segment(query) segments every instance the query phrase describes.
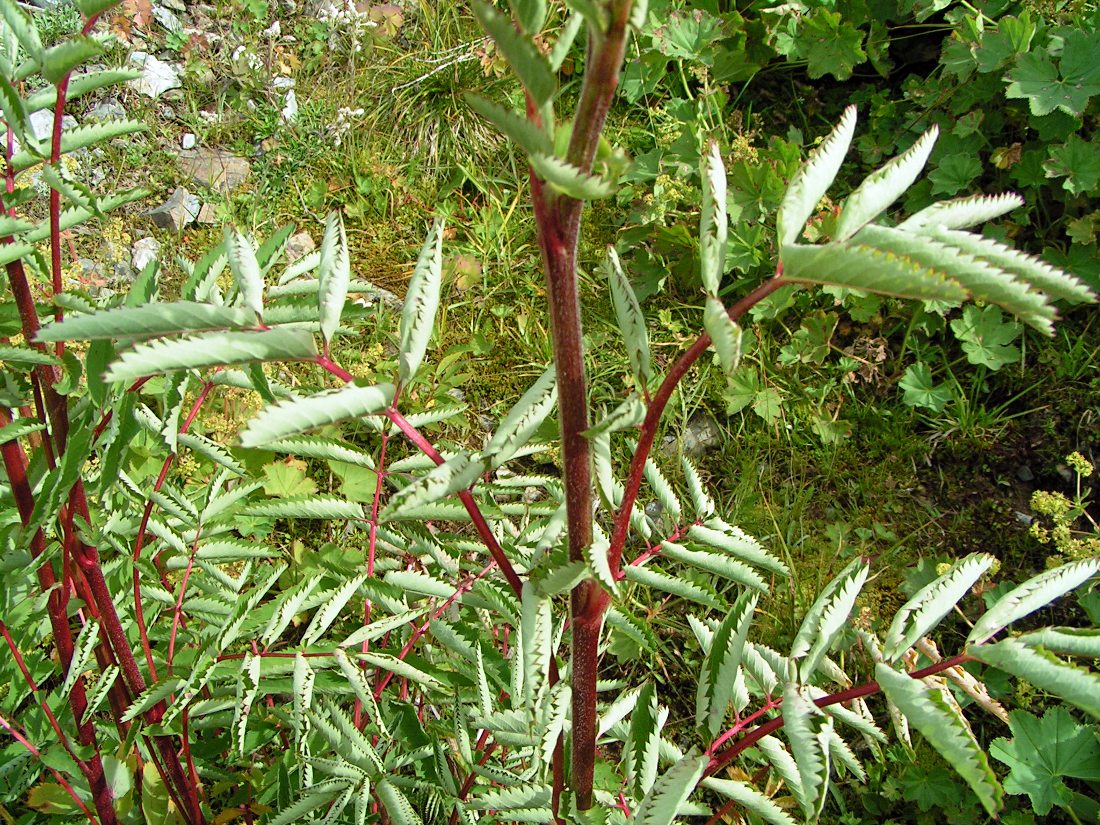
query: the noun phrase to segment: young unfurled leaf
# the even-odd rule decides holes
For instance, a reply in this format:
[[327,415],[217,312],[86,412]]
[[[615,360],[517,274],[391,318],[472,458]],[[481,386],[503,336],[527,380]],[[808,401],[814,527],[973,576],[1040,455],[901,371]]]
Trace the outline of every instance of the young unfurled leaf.
[[524,683],[524,701],[528,707],[533,707],[540,701],[542,689],[546,684],[552,650],[552,623],[550,599],[540,595],[536,587],[529,581],[524,583],[521,602],[521,653],[525,670]]
[[257,332],[217,332],[188,336],[177,339],[164,339],[136,346],[123,354],[111,366],[106,375],[107,381],[133,381],[144,376],[184,369],[192,369],[260,361],[289,360],[310,360],[317,354],[313,336],[302,330],[281,328]]
[[251,420],[241,435],[242,447],[256,447],[346,419],[375,414],[385,409],[392,401],[396,389],[391,384],[363,387],[350,384],[339,389],[269,405]]
[[432,331],[439,304],[442,273],[442,248],[443,220],[437,219],[428,233],[409,284],[399,327],[399,379],[402,385],[408,383],[416,373],[424,356]]
[[550,138],[543,129],[533,123],[521,114],[512,110],[504,108],[478,95],[469,94],[466,98],[471,108],[495,125],[501,132],[529,155],[540,153],[547,155],[552,154],[553,148]]
[[915,593],[899,610],[885,636],[882,655],[889,661],[895,661],[938,624],[961,600],[994,562],[994,558],[987,554],[972,554],[955,563],[947,572]]
[[338,213],[334,212],[329,214],[326,220],[326,229],[321,243],[318,267],[318,290],[317,294],[322,338],[326,343],[330,342],[339,324],[347,297],[351,271],[347,236],[342,217]]
[[555,156],[544,154],[531,154],[530,162],[538,177],[550,184],[553,189],[569,197],[579,200],[595,200],[610,196],[615,190],[614,185],[604,178],[594,174],[586,174],[578,168]]
[[637,426],[643,422],[647,409],[645,403],[639,395],[632,394],[612,411],[583,433],[586,438],[592,439],[602,434],[614,432]]
[[380,516],[384,520],[398,518],[402,512],[437,502],[454,493],[464,490],[474,483],[486,469],[485,461],[474,459],[469,455],[464,453],[455,456],[394,494],[387,503]]
[[658,751],[660,739],[660,729],[656,691],[652,682],[647,681],[641,689],[629,721],[629,731],[624,754],[624,769],[629,788],[636,798],[643,798],[650,790],[657,777],[658,765]]
[[550,101],[557,89],[557,82],[548,64],[531,39],[516,30],[511,20],[483,0],[474,0],[473,9],[481,25],[490,36],[538,107]]
[[703,181],[703,196],[700,221],[700,261],[702,282],[708,296],[717,296],[724,267],[728,227],[726,200],[726,173],[717,142],[710,140],[701,162],[701,173]]
[[1100,558],[1093,558],[1061,566],[1044,572],[1026,581],[1001,598],[976,622],[967,639],[967,644],[979,644],[986,641],[1008,625],[1044,606],[1085,582],[1100,570]]
[[221,307],[187,301],[163,304],[153,303],[134,308],[120,308],[84,315],[70,315],[61,322],[49,324],[39,330],[35,341],[48,342],[67,340],[91,340],[128,338],[227,329],[243,329],[255,326],[255,315],[243,307]]
[[938,752],[944,759],[970,786],[989,814],[995,818],[1002,806],[1003,791],[988,763],[984,750],[978,744],[964,721],[955,710],[949,708],[941,693],[883,663],[878,663],[875,669],[875,677],[887,697]]
[[856,120],[856,108],[850,105],[845,110],[839,123],[811,154],[809,158],[792,179],[777,214],[777,229],[780,243],[785,246],[796,242],[805,224],[836,177],[853,137]]
[[512,408],[499,425],[481,454],[489,463],[489,469],[495,469],[512,457],[518,449],[524,446],[554,408],[557,398],[555,365],[550,365]]
[[704,326],[719,357],[719,361],[727,377],[732,376],[740,362],[742,347],[742,331],[740,326],[729,318],[727,311],[721,301],[712,295],[708,295],[704,311]]
[[655,782],[636,813],[633,821],[638,825],[672,825],[682,804],[686,801],[698,783],[706,769],[709,759],[706,755],[696,755],[690,752],[670,768]]
[[252,241],[238,230],[229,227],[225,228],[225,244],[229,265],[237,285],[241,303],[255,313],[257,318],[262,317],[264,284],[263,277],[256,255],[256,251]]
[[699,676],[696,698],[696,725],[702,726],[704,722],[712,738],[717,735],[724,721],[732,696],[748,631],[751,625],[758,594],[745,592],[738,599],[717,630]]
[[864,226],[877,217],[892,203],[906,191],[920,173],[928,159],[938,136],[938,128],[934,125],[920,137],[910,149],[885,164],[866,178],[846,200],[836,224],[835,237],[839,242],[848,239]]
[[615,248],[609,245],[607,253],[607,274],[610,284],[612,300],[619,327],[627,347],[628,355],[637,386],[647,387],[651,377],[652,366],[645,318],[629,281],[623,270]]
[[940,227],[948,229],[963,229],[985,223],[1023,205],[1023,199],[1015,194],[1003,194],[994,196],[982,195],[966,197],[936,203],[914,214],[898,225],[897,229],[906,232],[919,232],[928,227]]

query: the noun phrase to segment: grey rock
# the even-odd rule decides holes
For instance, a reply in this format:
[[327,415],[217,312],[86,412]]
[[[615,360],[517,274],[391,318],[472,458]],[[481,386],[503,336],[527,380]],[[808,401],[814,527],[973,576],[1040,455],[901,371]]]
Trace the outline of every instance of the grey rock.
[[157,259],[161,245],[154,237],[146,237],[135,242],[132,247],[131,262],[134,269],[139,272],[144,270],[149,263]]
[[180,152],[179,157],[180,167],[185,177],[198,184],[221,194],[228,194],[247,180],[251,171],[248,161],[225,150],[201,148]]
[[286,123],[292,123],[296,120],[298,113],[298,105],[295,91],[292,89],[287,92],[285,100],[284,106],[280,113],[282,121]]
[[198,216],[200,209],[199,199],[182,187],[177,187],[167,201],[160,206],[145,213],[160,228],[179,233]]
[[130,57],[130,62],[142,71],[142,76],[130,81],[130,85],[140,94],[154,99],[170,89],[181,86],[180,70],[178,66],[158,59],[154,56],[142,51],[134,51]]
[[174,12],[165,6],[155,4],[152,7],[152,15],[160,25],[168,31],[173,33],[181,31],[183,27],[181,22]]
[[403,301],[392,292],[384,288],[371,284],[360,279],[357,283],[364,284],[369,284],[369,287],[357,289],[352,300],[361,305],[368,307],[380,302],[389,309],[400,311],[403,307]]
[[293,78],[284,76],[277,76],[272,79],[272,87],[278,90],[291,89],[295,87],[295,81]]
[[1035,477],[1033,472],[1029,466],[1025,464],[1021,464],[1016,471],[1016,477],[1024,483],[1033,481]]
[[192,133],[188,132],[183,134],[181,138],[181,146],[184,150],[188,150],[192,149],[196,146],[197,140],[196,136]]
[[691,418],[679,439],[666,439],[661,448],[666,455],[674,456],[680,453],[691,458],[698,458],[721,443],[722,435],[720,427],[713,417],[704,412],[699,412]]
[[208,225],[215,224],[218,222],[217,217],[217,211],[214,205],[209,203],[204,203],[200,209],[197,218],[198,223]]
[[182,13],[188,10],[183,0],[158,0],[158,5],[162,6],[173,11]]
[[[52,136],[54,117],[53,110],[44,109],[30,114],[28,120],[33,134],[40,141],[48,141]],[[66,131],[74,128],[78,125],[76,119],[69,115],[64,115],[62,119],[62,130]]]
[[305,231],[296,233],[289,238],[286,249],[286,254],[288,262],[293,262],[301,258],[315,250],[316,246],[313,238]]
[[117,100],[109,99],[100,102],[88,113],[87,117],[101,121],[124,119],[127,115],[127,110]]
[[1014,514],[1016,521],[1021,524],[1027,526],[1031,524],[1034,518],[1030,514],[1020,511],[1015,511]]

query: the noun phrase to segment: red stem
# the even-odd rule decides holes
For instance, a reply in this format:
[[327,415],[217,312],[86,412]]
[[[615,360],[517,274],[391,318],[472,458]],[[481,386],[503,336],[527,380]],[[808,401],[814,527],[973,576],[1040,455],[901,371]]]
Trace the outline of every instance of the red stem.
[[[783,717],[779,716],[759,726],[746,734],[732,746],[713,757],[706,771],[706,776],[713,776],[720,770],[735,759],[738,755],[764,737],[781,729],[784,723]],[[869,682],[814,700],[816,706],[822,708],[875,694],[881,689],[876,681]],[[974,660],[972,656],[962,653],[907,674],[914,679],[920,679],[933,675]],[[778,706],[781,700],[776,698],[773,705]]]
[[[705,352],[711,341],[707,334],[703,333],[679,359],[668,372],[649,404],[632,462],[622,501],[613,528],[609,554],[609,563],[613,574],[618,574],[627,536],[632,508],[637,498],[644,475],[645,462],[652,450],[659,422],[674,390],[698,358]],[[764,282],[733,305],[727,312],[730,319],[736,321],[763,299],[785,284],[778,272],[776,276]]]

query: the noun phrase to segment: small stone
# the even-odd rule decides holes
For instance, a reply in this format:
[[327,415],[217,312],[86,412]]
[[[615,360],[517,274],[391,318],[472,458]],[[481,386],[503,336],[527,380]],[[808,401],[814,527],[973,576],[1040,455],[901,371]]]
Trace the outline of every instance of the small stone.
[[[53,110],[43,109],[30,114],[28,119],[33,135],[40,141],[49,141],[52,137],[54,119]],[[62,132],[73,129],[78,125],[76,119],[68,114],[62,117]]]
[[678,440],[666,440],[662,445],[662,451],[667,455],[675,455],[679,452],[686,456],[693,458],[699,457],[709,450],[719,445],[721,441],[721,431],[716,421],[708,413],[700,412],[692,417]]
[[176,12],[183,13],[187,11],[187,8],[183,0],[158,0],[158,5],[159,5]]
[[261,36],[268,39],[276,40],[281,37],[282,32],[280,20],[276,19],[270,26],[262,31]]
[[285,76],[277,76],[272,79],[272,87],[277,90],[291,89],[295,87],[295,81],[293,78]]
[[167,201],[160,206],[145,213],[158,227],[177,233],[181,232],[186,226],[195,220],[200,210],[200,204],[198,198],[183,187],[177,187]]
[[313,239],[308,233],[303,231],[292,235],[287,242],[286,255],[288,262],[293,262],[301,258],[315,250],[316,245]]
[[179,153],[179,161],[182,172],[189,180],[221,194],[228,194],[242,184],[249,177],[251,170],[247,160],[224,150],[200,148]]
[[1033,522],[1033,517],[1027,513],[1019,511],[1015,511],[1014,513],[1016,521],[1023,525],[1028,526]]
[[654,500],[645,505],[644,511],[648,518],[655,521],[660,518],[664,511],[663,507],[658,501]]
[[197,143],[197,138],[193,133],[187,132],[182,135],[181,140],[181,147],[185,150],[193,149]]
[[217,212],[216,208],[213,204],[205,203],[200,208],[197,218],[197,223],[209,225],[217,223]]
[[136,51],[131,54],[129,61],[142,70],[142,76],[129,82],[131,87],[141,94],[154,99],[158,97],[166,91],[181,86],[180,71],[178,66],[162,61],[146,52]]
[[1033,481],[1035,477],[1033,472],[1029,466],[1025,464],[1021,464],[1016,471],[1016,477],[1022,482],[1029,482]]
[[97,104],[87,115],[88,118],[103,121],[123,119],[127,116],[127,110],[117,101],[112,99],[108,99]]
[[160,25],[168,31],[174,33],[182,31],[182,23],[173,11],[161,5],[152,5],[152,15]]
[[298,105],[295,92],[292,88],[287,93],[284,106],[281,112],[281,119],[286,123],[292,123],[296,120],[298,112]]
[[148,264],[157,259],[161,245],[154,237],[147,237],[139,240],[133,244],[131,258],[131,263],[134,269],[139,272],[143,271]]
[[356,282],[362,285],[356,292],[352,300],[361,306],[370,307],[379,301],[388,308],[398,311],[402,310],[404,302],[397,296],[388,290],[360,279]]

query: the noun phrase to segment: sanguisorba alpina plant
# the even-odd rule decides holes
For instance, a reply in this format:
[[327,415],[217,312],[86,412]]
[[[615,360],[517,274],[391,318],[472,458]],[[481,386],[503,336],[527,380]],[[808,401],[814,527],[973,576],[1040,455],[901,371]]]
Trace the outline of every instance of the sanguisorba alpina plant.
[[[131,125],[54,133],[52,148],[29,140],[27,114],[52,103],[58,125],[67,96],[126,79],[125,73],[70,74],[100,48],[91,33],[102,3],[80,0],[86,34],[46,50],[15,0],[0,0],[3,111],[9,134],[4,261],[24,340],[4,345],[0,437],[4,463],[2,617],[11,686],[0,698],[0,723],[13,740],[3,753],[22,767],[3,790],[40,810],[100,822],[436,823],[545,822],[670,824],[679,816],[708,816],[716,824],[737,808],[776,824],[819,815],[836,766],[863,775],[851,736],[875,759],[885,738],[866,699],[880,693],[897,736],[920,732],[994,815],[1003,792],[949,685],[1001,713],[961,665],[975,660],[1006,671],[1093,715],[1100,715],[1100,677],[1073,661],[1100,656],[1096,629],[1044,628],[1013,634],[1010,625],[1096,576],[1100,562],[1093,558],[1049,570],[1012,589],[986,610],[972,592],[995,562],[989,554],[968,555],[914,595],[894,617],[863,624],[851,618],[871,567],[859,557],[828,583],[783,653],[751,637],[756,608],[788,568],[719,512],[691,462],[666,467],[651,455],[662,412],[694,362],[712,346],[726,371],[736,366],[745,312],[782,285],[825,284],[913,299],[991,302],[1049,333],[1056,301],[1092,300],[1079,281],[969,229],[1016,207],[1017,198],[979,196],[940,203],[899,222],[882,222],[883,213],[917,178],[937,136],[931,131],[847,196],[828,242],[804,244],[801,232],[840,167],[857,123],[851,108],[791,182],[779,216],[777,274],[728,307],[719,296],[728,221],[721,148],[706,145],[699,253],[705,296],[701,335],[663,375],[651,360],[643,313],[613,249],[604,267],[636,392],[607,415],[593,415],[586,389],[577,281],[578,238],[584,202],[612,193],[615,183],[592,172],[630,28],[645,20],[645,6],[628,0],[567,0],[572,14],[547,55],[534,43],[548,16],[545,1],[514,0],[509,13],[475,0],[475,12],[524,87],[526,112],[514,112],[477,97],[469,102],[525,151],[546,279],[555,358],[478,449],[430,440],[429,426],[464,415],[461,406],[408,411],[440,301],[443,226],[431,226],[413,273],[398,330],[397,370],[390,383],[363,385],[337,362],[341,335],[375,319],[346,298],[370,286],[353,277],[343,220],[330,214],[319,250],[289,265],[282,262],[289,227],[260,244],[236,229],[186,271],[179,301],[159,301],[153,264],[124,299],[100,307],[65,289],[60,274],[60,231],[126,199],[99,197],[58,170],[59,153],[137,128]],[[652,650],[655,634],[631,607],[640,588],[682,600],[704,657],[696,680],[694,729],[669,736],[656,683],[600,685],[600,654],[612,633]],[[289,456],[373,481],[365,503],[301,487],[269,496],[254,468],[261,456]],[[230,387],[255,393],[261,404],[235,443],[219,444],[197,431],[205,405]],[[588,49],[580,95],[571,118],[558,113],[557,69],[582,30]],[[50,220],[40,225],[14,217],[22,203],[12,182],[35,167],[51,185]],[[555,411],[560,425],[561,475],[535,475],[524,458],[547,449],[531,439]],[[316,368],[336,386],[313,394],[287,387],[268,366],[286,362]],[[972,625],[963,648],[942,657],[929,634],[956,610]],[[42,240],[50,244],[46,320],[31,288]],[[292,520],[312,546],[285,549],[261,537]],[[655,517],[637,504],[643,485],[662,507]],[[19,82],[38,72],[47,90],[24,95]],[[613,445],[625,447],[630,466],[615,467]],[[797,807],[783,806],[767,792],[779,786]]]

